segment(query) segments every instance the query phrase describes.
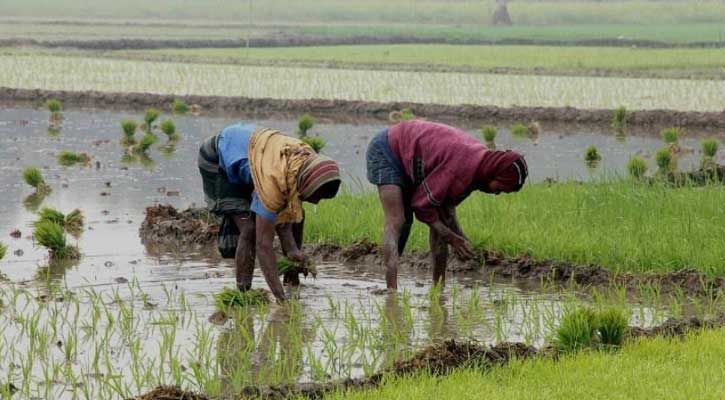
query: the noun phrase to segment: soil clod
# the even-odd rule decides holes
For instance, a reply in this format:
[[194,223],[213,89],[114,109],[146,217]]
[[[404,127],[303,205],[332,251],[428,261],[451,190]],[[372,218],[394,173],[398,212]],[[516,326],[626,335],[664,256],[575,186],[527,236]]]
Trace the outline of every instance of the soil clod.
[[209,398],[203,395],[188,391],[185,391],[178,387],[174,386],[160,386],[148,392],[135,398],[135,400],[208,400]]

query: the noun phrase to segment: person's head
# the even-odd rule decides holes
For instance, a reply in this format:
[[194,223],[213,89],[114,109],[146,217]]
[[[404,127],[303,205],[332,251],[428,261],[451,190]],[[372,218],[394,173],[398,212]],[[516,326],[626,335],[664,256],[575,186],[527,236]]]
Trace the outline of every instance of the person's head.
[[315,204],[324,199],[330,199],[335,197],[339,189],[341,183],[339,166],[336,162],[323,155],[316,155],[310,158],[300,170],[298,177],[298,189],[301,200]]
[[477,172],[475,183],[477,189],[487,193],[495,194],[517,192],[523,187],[528,175],[528,168],[524,157],[519,153],[512,151],[487,151],[484,155]]

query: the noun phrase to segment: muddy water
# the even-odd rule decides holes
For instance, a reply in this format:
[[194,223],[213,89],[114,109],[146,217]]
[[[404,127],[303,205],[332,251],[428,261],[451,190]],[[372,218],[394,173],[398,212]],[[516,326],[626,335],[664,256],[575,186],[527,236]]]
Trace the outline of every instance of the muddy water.
[[[218,343],[240,344],[245,324],[237,321],[218,327],[205,321],[214,311],[212,294],[233,283],[233,269],[210,250],[175,253],[142,246],[137,234],[145,206],[158,202],[184,207],[202,201],[195,161],[199,141],[237,119],[229,117],[174,117],[183,139],[169,156],[152,150],[152,164],[122,163],[119,120],[141,117],[130,113],[94,110],[67,111],[59,136],[48,135],[48,113],[26,108],[0,109],[0,189],[3,194],[0,206],[0,232],[9,252],[0,263],[0,287],[4,304],[11,304],[10,286],[43,295],[51,288],[66,288],[81,298],[77,306],[82,316],[91,315],[90,291],[106,294],[109,309],[119,312],[118,301],[110,302],[113,295],[132,301],[138,321],[134,334],[144,338],[141,349],[152,361],[163,349],[155,321],[169,313],[179,313],[184,320],[195,320],[195,327],[175,326],[175,349],[197,348],[199,329],[210,329]],[[507,340],[543,344],[565,301],[559,293],[529,292],[508,284],[488,284],[481,273],[461,274],[451,277],[451,287],[439,302],[428,300],[429,273],[403,269],[400,282],[407,295],[395,297],[375,294],[384,286],[382,270],[376,266],[357,266],[321,265],[318,280],[306,280],[300,293],[301,321],[274,307],[269,312],[250,313],[248,329],[259,342],[251,351],[257,372],[244,377],[252,383],[294,379],[309,380],[324,377],[358,376],[428,341],[454,336],[492,342]],[[582,132],[575,134],[542,134],[537,143],[514,139],[504,131],[498,145],[526,152],[534,178],[586,178],[589,174],[580,159],[586,144],[597,144],[605,160],[603,168],[619,169],[632,152],[654,152],[660,141],[649,137],[631,137],[622,143],[610,136]],[[76,207],[84,211],[88,227],[78,241],[84,258],[75,264],[48,266],[46,254],[31,241],[33,206],[24,201],[31,191],[19,178],[23,167],[40,166],[53,191],[42,204],[67,212]],[[322,123],[313,130],[329,140],[325,152],[341,162],[351,187],[363,188],[365,143],[382,126]],[[289,374],[259,372],[270,350],[290,343],[290,337],[302,337],[309,351],[300,354]],[[20,349],[30,345],[17,316],[38,305],[27,308],[8,307],[0,316],[4,339]],[[72,384],[59,378],[50,389],[43,387],[42,364],[34,365],[27,395],[41,395],[51,389],[55,398],[72,398]],[[128,369],[138,363],[117,331],[118,340],[108,368],[131,380]],[[98,352],[99,334],[87,338],[73,367],[80,374],[90,374],[90,362]],[[86,151],[94,158],[90,167],[58,167],[55,156],[61,150]],[[0,364],[0,376],[18,376],[12,365],[24,365],[22,355],[0,346],[0,358],[13,361]],[[661,320],[661,312],[641,305],[632,317],[633,324],[648,325]],[[292,132],[294,121],[259,121],[265,125]],[[370,337],[390,339],[396,351],[370,341]],[[142,302],[126,280],[141,288],[147,295]],[[8,233],[19,228],[23,237],[14,240]],[[101,393],[100,382],[85,384]],[[218,354],[235,354],[219,345]],[[264,288],[264,281],[258,277],[253,285]],[[161,372],[163,380],[171,381],[170,372]],[[49,359],[60,359],[63,352],[55,352]],[[183,293],[184,301],[170,301]],[[685,139],[685,146],[694,146],[694,141]],[[60,301],[53,307],[71,307]],[[106,320],[107,329],[119,329]],[[41,313],[49,325],[51,316]],[[220,364],[232,361],[219,357]]]

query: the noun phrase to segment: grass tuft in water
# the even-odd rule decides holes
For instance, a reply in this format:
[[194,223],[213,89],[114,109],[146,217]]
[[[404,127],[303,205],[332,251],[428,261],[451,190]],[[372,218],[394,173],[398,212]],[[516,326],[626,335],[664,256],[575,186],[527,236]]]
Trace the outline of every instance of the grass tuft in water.
[[155,108],[149,108],[145,110],[144,118],[145,126],[145,130],[150,133],[153,129],[153,124],[158,118],[160,114],[159,110]]
[[61,212],[57,210],[48,207],[44,207],[38,212],[39,217],[38,221],[34,224],[45,222],[51,222],[60,225],[62,228],[65,224],[65,215]]
[[81,257],[77,248],[72,246],[68,245],[63,227],[55,222],[46,219],[35,224],[33,236],[38,244],[48,249],[52,259],[75,259]]
[[563,317],[560,324],[555,333],[554,343],[559,350],[566,353],[573,353],[585,348],[590,348],[595,344],[597,331],[597,319],[595,313],[589,308],[580,307],[569,311]]
[[189,107],[187,103],[185,101],[178,99],[174,99],[171,106],[172,111],[174,114],[178,114],[180,115],[185,114],[189,111]]
[[172,120],[168,119],[161,122],[160,127],[161,131],[168,137],[169,141],[175,141],[179,139],[179,136],[177,132],[175,123]]
[[38,168],[34,167],[27,167],[23,172],[23,179],[25,183],[37,190],[39,190],[47,186],[45,182],[41,172]]
[[214,295],[216,308],[222,311],[232,308],[240,308],[259,305],[268,304],[270,301],[268,293],[261,289],[254,289],[243,291],[233,288],[224,288],[222,291]]
[[658,172],[663,175],[665,175],[671,172],[675,169],[674,163],[674,159],[671,150],[668,146],[660,149],[656,152],[655,157],[656,163],[658,167]]
[[666,128],[661,131],[661,136],[664,142],[670,145],[677,144],[681,135],[681,131],[677,128],[672,127],[670,128]]
[[309,114],[304,114],[299,118],[298,123],[298,131],[297,133],[300,138],[303,138],[307,136],[309,130],[314,126],[315,122],[314,118]]
[[702,141],[701,145],[702,151],[704,156],[714,158],[718,151],[719,147],[719,143],[717,139],[711,138],[713,139],[707,139]]
[[64,225],[65,229],[70,233],[74,235],[79,235],[82,231],[84,224],[84,217],[80,209],[74,209],[69,213],[65,216]]
[[156,143],[158,139],[156,136],[151,133],[146,133],[139,142],[135,148],[136,153],[146,154],[152,145]]
[[60,165],[67,166],[72,166],[79,163],[82,164],[86,164],[90,162],[90,156],[86,153],[77,153],[69,151],[62,151],[58,156],[58,161]]
[[646,161],[642,157],[638,156],[634,156],[629,159],[627,165],[627,169],[631,177],[635,179],[642,179],[645,175],[648,169]]
[[493,144],[497,136],[498,132],[497,128],[493,126],[488,125],[481,128],[481,133],[484,140],[487,144]]
[[627,124],[627,110],[625,106],[621,106],[614,110],[612,123],[611,125],[613,129],[619,133],[623,133],[625,131]]
[[511,128],[511,133],[513,136],[520,137],[524,137],[529,135],[529,129],[525,124],[521,123],[515,123]]
[[121,122],[121,125],[124,137],[123,136],[122,143],[125,145],[131,145],[135,144],[135,135],[138,125],[135,121],[131,120],[125,120]]
[[315,152],[320,153],[321,150],[325,147],[326,143],[326,141],[322,138],[318,136],[306,136],[301,138],[301,141],[310,146]]
[[585,154],[585,158],[584,156],[586,163],[590,166],[594,166],[601,160],[601,156],[599,153],[597,148],[593,145],[592,145],[587,148]]
[[62,118],[61,110],[62,112],[62,104],[59,100],[55,99],[51,99],[47,101],[46,105],[51,114],[50,121],[55,122],[60,121]]
[[618,309],[613,308],[597,312],[597,328],[601,345],[608,347],[617,347],[621,346],[624,340],[625,333],[628,327],[628,320],[624,312]]

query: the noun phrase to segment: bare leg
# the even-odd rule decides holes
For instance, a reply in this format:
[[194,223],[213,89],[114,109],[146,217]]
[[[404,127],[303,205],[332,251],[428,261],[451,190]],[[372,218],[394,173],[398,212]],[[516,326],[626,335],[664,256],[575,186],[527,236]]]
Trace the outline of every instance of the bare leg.
[[255,219],[252,215],[246,214],[231,216],[240,232],[239,239],[235,256],[236,270],[236,280],[238,289],[244,291],[251,289],[255,265],[256,249]]
[[439,284],[444,287],[445,281],[445,274],[447,265],[448,253],[448,244],[445,239],[440,236],[434,229],[430,229],[429,238],[431,253],[433,268],[433,284],[435,285]]
[[378,187],[379,196],[384,210],[385,220],[383,242],[383,255],[386,268],[386,280],[388,289],[397,290],[397,280],[399,257],[399,242],[401,229],[405,221],[405,214],[402,189],[396,185],[382,185]]

